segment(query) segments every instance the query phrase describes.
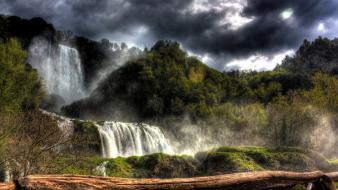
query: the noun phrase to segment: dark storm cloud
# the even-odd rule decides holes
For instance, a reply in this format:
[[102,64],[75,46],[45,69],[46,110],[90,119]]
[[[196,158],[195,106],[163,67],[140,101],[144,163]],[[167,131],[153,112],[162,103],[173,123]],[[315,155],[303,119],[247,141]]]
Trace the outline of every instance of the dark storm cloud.
[[[310,37],[311,30],[318,22],[335,15],[338,4],[336,0],[249,0],[247,6],[242,13],[244,17],[253,17],[254,20],[241,28],[237,30],[222,30],[218,28],[212,31],[207,35],[203,34],[199,36],[195,36],[189,39],[189,42],[192,46],[201,48],[201,50],[206,49],[211,52],[218,53],[227,52],[231,54],[247,55],[253,52],[275,51],[284,48],[292,48],[306,37]],[[284,20],[280,18],[280,14],[286,9],[290,9],[295,13],[289,20]]]
[[[97,39],[106,36],[113,36],[118,33],[132,36],[140,34],[136,31],[142,26],[146,29],[146,33],[139,37],[137,43],[142,43],[149,45],[159,39],[170,39],[179,41],[189,50],[200,54],[207,53],[218,58],[235,57],[244,57],[258,52],[268,55],[286,49],[295,48],[305,37],[313,37],[313,28],[320,22],[330,18],[336,18],[338,5],[337,0],[248,0],[241,14],[244,17],[251,18],[252,21],[237,29],[231,29],[228,24],[220,25],[220,21],[227,19],[225,15],[233,10],[226,6],[222,7],[224,3],[230,4],[235,1],[246,2],[242,0],[230,0],[226,1],[218,0],[204,0],[202,5],[208,5],[207,9],[200,11],[194,11],[193,4],[200,0],[72,0],[3,0],[0,7],[6,7],[5,12],[25,17],[41,16],[62,29],[70,29],[78,34]],[[294,14],[288,19],[283,20],[280,15],[283,11],[291,9]]]

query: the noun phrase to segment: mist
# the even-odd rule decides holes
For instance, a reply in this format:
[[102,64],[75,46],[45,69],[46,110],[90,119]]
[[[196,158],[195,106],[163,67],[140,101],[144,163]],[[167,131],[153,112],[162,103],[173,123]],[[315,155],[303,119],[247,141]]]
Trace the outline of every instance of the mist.
[[[258,126],[252,121],[248,123],[248,125],[241,129],[234,129],[228,124],[224,123],[221,125],[212,125],[201,122],[197,123],[192,121],[186,116],[181,121],[172,123],[168,126],[164,125],[165,133],[167,135],[176,154],[194,155],[199,152],[209,151],[215,148],[226,146],[261,146],[273,148],[277,148],[283,146],[293,147],[298,148],[316,151],[328,158],[336,158],[338,154],[336,150],[337,142],[337,128],[335,124],[335,116],[328,112],[308,105],[307,113],[312,117],[313,122],[299,132],[296,132],[294,137],[299,139],[299,143],[281,144],[275,144],[276,140],[279,141],[282,137],[275,133],[271,123],[266,123],[265,126]],[[246,115],[250,115],[252,113],[246,113]],[[167,123],[162,121],[158,123]],[[287,132],[287,135],[292,132]]]

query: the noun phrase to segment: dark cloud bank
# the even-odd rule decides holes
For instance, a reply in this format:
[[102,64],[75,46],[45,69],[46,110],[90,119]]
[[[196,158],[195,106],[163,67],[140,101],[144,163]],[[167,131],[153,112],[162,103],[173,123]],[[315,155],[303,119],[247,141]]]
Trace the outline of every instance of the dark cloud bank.
[[[29,18],[40,16],[62,29],[69,29],[80,35],[95,39],[106,37],[115,40],[128,41],[127,37],[132,39],[137,46],[149,46],[159,39],[168,39],[180,41],[188,50],[200,55],[207,54],[219,62],[214,67],[222,69],[225,63],[233,58],[246,57],[256,53],[271,55],[283,50],[296,48],[304,38],[313,38],[319,34],[316,30],[319,22],[329,24],[337,18],[338,1],[334,0],[214,0],[28,0],[2,0],[0,12]],[[230,18],[225,16],[237,11],[244,18],[250,18],[251,21],[235,29],[231,28],[231,24],[219,24]],[[334,37],[334,26],[329,26],[326,35]],[[284,18],[280,15],[287,10],[290,18]],[[231,5],[243,3],[242,9]]]

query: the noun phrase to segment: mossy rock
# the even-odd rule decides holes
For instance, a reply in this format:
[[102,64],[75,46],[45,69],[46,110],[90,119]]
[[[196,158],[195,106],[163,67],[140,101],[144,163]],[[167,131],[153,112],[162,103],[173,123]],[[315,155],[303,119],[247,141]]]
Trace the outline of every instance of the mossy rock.
[[239,172],[256,171],[262,170],[264,169],[251,158],[240,152],[211,152],[203,163],[200,169],[202,174],[209,175],[213,175],[227,173]]
[[105,166],[106,166],[106,173],[108,176],[117,177],[124,177],[126,178],[133,177],[133,169],[131,165],[127,160],[126,158],[118,157],[119,158],[110,159]]
[[55,174],[67,174],[86,175],[102,175],[97,171],[94,169],[105,161],[105,159],[98,157],[83,157],[79,158],[71,156],[66,156],[68,157],[61,157],[54,161],[55,167],[54,166],[55,171],[51,171],[51,173]]
[[126,160],[133,166],[134,170],[134,177],[149,178],[153,178],[155,177],[162,178],[189,177],[194,176],[197,170],[197,163],[192,157],[186,156],[173,156],[160,153],[155,153],[157,154],[153,154],[140,157],[130,157]]
[[[162,153],[158,153],[142,156],[122,157],[107,159],[96,157],[83,157],[77,158],[73,156],[69,156],[62,159],[58,159],[55,164],[58,169],[55,173],[75,174],[86,175],[103,175],[95,169],[104,163],[106,168],[105,173],[109,176],[116,177],[139,178],[169,178],[188,177],[210,175],[215,175],[229,173],[268,170],[306,171],[310,171],[319,169],[313,157],[309,156],[308,151],[291,148],[279,148],[275,149],[258,147],[221,147],[208,152],[203,152],[196,154],[194,158],[189,156],[179,156],[167,155]],[[337,164],[337,161],[330,161],[332,165]]]
[[104,164],[106,169],[105,172],[108,176],[114,177],[139,178],[164,178],[187,177],[191,177],[196,175],[197,167],[197,163],[192,157],[186,156],[172,156],[160,153],[148,155],[142,156],[135,156],[126,158],[120,157],[110,159],[106,159],[97,157],[71,158],[64,158],[56,160],[56,164],[60,169],[57,173],[71,174],[86,175],[103,175],[96,170],[98,166]]
[[240,172],[254,171],[267,170],[281,170],[304,171],[309,171],[316,170],[316,164],[314,160],[304,151],[296,148],[282,148],[272,149],[260,147],[220,147],[209,152],[207,156],[205,157],[205,153],[201,155],[197,154],[198,155],[197,159],[201,160],[204,155],[205,159],[201,164],[200,169],[200,173],[203,175],[210,175],[227,173]]

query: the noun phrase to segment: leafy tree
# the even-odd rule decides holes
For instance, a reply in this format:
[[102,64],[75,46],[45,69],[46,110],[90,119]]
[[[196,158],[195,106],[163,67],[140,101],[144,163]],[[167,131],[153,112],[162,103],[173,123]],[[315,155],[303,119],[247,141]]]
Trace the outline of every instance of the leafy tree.
[[269,122],[267,131],[265,129],[266,138],[270,139],[269,143],[277,147],[282,146],[296,146],[308,148],[312,148],[311,146],[310,137],[316,123],[313,108],[304,102],[300,96],[296,94],[290,94],[289,99],[286,97],[281,97],[276,100],[268,105],[267,109]]
[[313,87],[312,89],[303,93],[304,98],[310,103],[314,104],[318,107],[324,108],[336,113],[338,113],[338,80],[336,77],[321,73],[317,73],[312,77]]
[[30,67],[31,66],[25,63],[26,59],[26,53],[21,47],[17,40],[11,39],[4,43],[0,43],[0,108],[0,112],[16,112],[34,109],[38,107],[43,96],[42,84],[38,75],[36,71]]

